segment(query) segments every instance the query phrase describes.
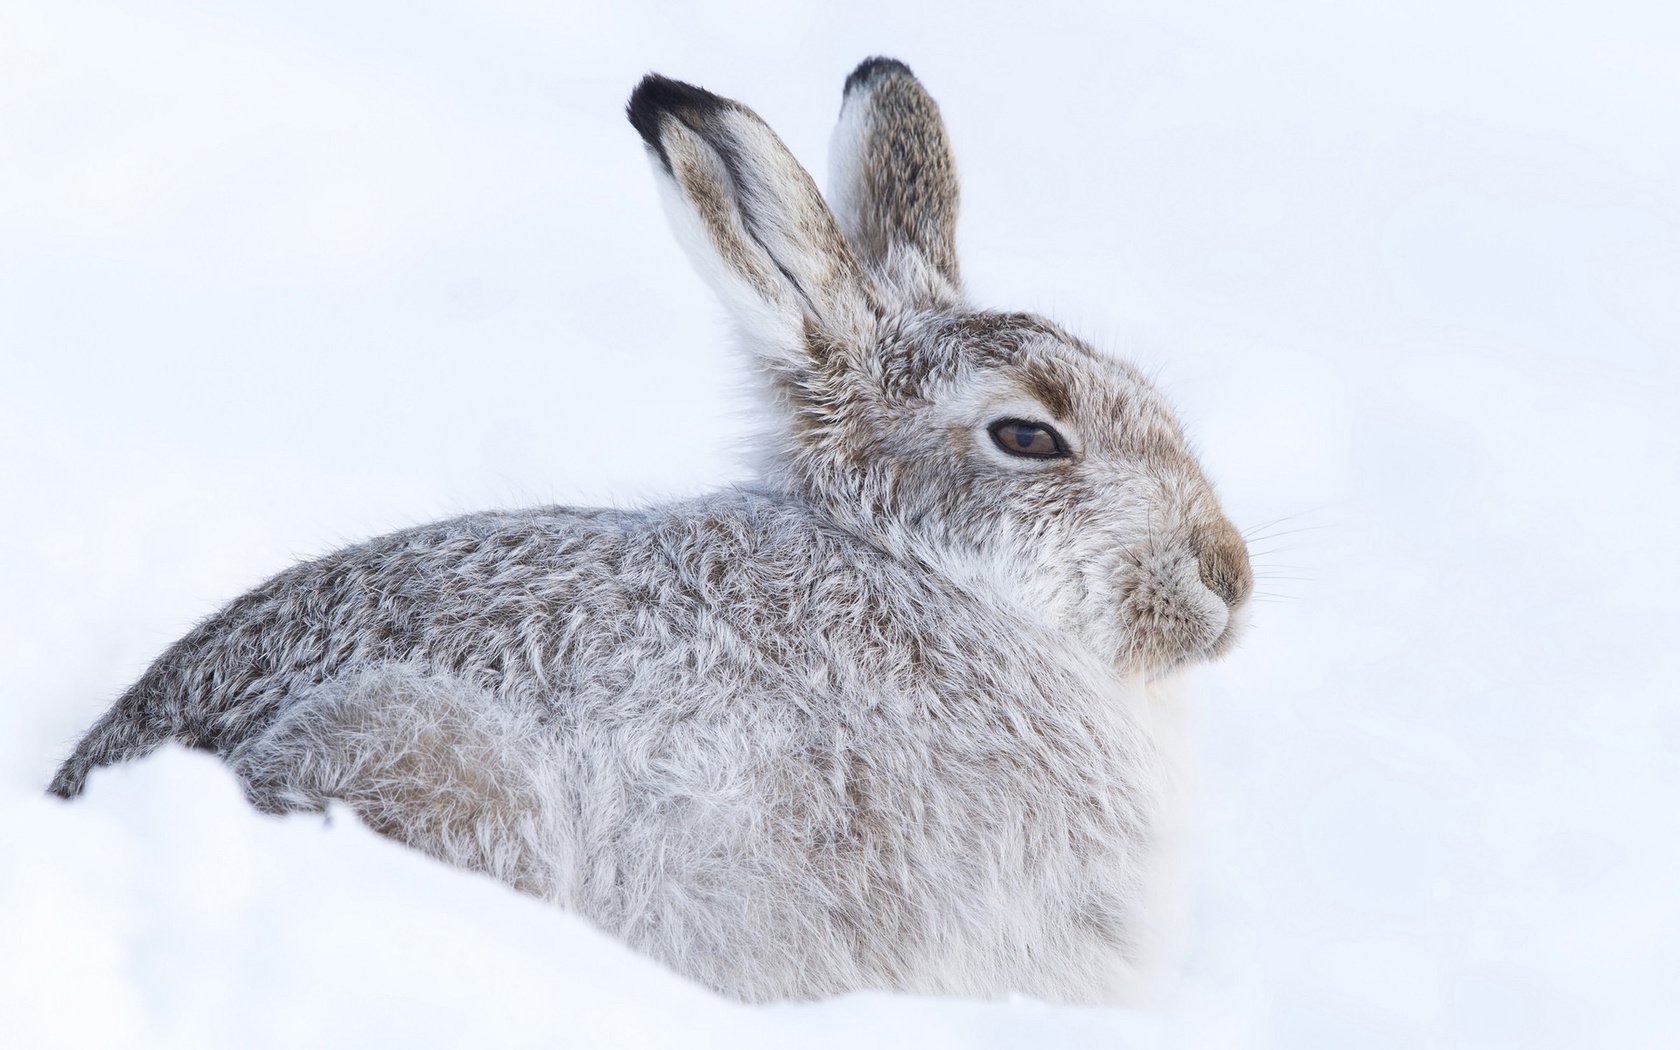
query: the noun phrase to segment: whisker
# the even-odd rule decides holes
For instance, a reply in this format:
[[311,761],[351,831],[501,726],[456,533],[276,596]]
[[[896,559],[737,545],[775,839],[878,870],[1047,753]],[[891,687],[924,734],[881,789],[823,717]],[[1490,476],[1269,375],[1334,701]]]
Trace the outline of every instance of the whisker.
[[1259,551],[1249,551],[1251,560],[1257,558],[1263,558],[1278,553],[1282,553],[1298,549],[1290,547],[1282,547],[1278,548],[1269,548]]
[[1277,526],[1290,523],[1300,518],[1302,514],[1296,513],[1278,517],[1251,525],[1239,531],[1245,538],[1260,534]]
[[1301,533],[1327,530],[1333,527],[1329,525],[1308,525],[1286,530],[1268,533],[1251,537],[1245,535],[1244,539],[1251,539],[1255,541],[1268,540]]

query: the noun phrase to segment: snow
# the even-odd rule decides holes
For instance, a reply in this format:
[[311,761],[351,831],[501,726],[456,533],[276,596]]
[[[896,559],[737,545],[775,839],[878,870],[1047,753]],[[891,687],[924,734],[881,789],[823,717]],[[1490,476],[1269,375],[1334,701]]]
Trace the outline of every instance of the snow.
[[[1170,5],[610,4],[151,3],[23,0],[0,11],[0,584],[0,1029],[8,1046],[729,1045],[1338,1047],[1668,1045],[1680,956],[1678,545],[1680,490],[1680,14],[1649,4]],[[1156,1009],[1085,1009],[872,996],[749,1009],[696,989],[568,916],[384,842],[341,813],[328,822],[254,815],[216,762],[181,751],[101,774],[73,806],[39,793],[71,741],[159,650],[219,604],[294,560],[378,531],[471,509],[538,502],[627,503],[700,491],[741,475],[734,455],[749,427],[719,313],[671,240],[622,101],[648,68],[701,83],[755,106],[820,177],[844,74],[874,52],[906,59],[942,103],[964,171],[964,272],[976,301],[1042,310],[1156,372],[1183,413],[1236,521],[1255,527],[1265,603],[1239,652],[1194,676],[1201,801],[1182,980]]]

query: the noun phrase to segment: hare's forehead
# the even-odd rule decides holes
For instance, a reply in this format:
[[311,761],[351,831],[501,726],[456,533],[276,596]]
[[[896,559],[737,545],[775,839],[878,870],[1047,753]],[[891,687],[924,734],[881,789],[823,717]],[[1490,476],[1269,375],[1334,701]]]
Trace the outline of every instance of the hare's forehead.
[[970,354],[953,361],[950,368],[931,374],[924,392],[933,404],[959,415],[969,416],[1003,412],[1080,427],[1106,428],[1118,426],[1154,432],[1177,433],[1177,425],[1164,399],[1142,373],[1130,365],[1090,350],[1052,343],[1048,345],[1021,345],[1008,354]]

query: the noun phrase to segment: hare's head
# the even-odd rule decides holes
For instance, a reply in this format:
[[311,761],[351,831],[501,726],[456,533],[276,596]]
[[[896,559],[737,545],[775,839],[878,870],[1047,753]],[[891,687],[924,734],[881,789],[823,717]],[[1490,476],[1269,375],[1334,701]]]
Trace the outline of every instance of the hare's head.
[[685,84],[650,75],[630,98],[629,117],[649,146],[672,220],[692,258],[729,306],[777,416],[763,464],[767,481],[815,504],[841,527],[980,588],[1024,618],[1067,633],[1125,670],[1151,674],[1228,649],[1252,586],[1247,552],[1194,458],[1170,409],[1143,375],[1034,315],[976,310],[964,301],[954,246],[958,191],[953,159],[939,110],[906,66],[872,58],[849,76],[832,148],[831,206],[776,135],[747,107]]

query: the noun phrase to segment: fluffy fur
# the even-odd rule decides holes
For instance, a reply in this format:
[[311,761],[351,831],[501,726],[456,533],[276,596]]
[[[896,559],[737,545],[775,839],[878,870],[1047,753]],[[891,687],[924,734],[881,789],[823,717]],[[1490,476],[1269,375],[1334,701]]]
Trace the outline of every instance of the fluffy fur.
[[[51,786],[72,797],[92,769],[178,741],[222,754],[265,810],[317,809],[340,799],[381,832],[574,910],[712,987],[750,1000],[816,996],[864,988],[1096,1001],[1123,991],[1142,954],[1142,900],[1163,777],[1139,683],[1230,645],[1250,588],[1246,554],[1164,403],[1141,375],[1032,315],[976,311],[965,304],[955,259],[956,175],[938,109],[902,63],[873,58],[848,79],[835,143],[835,212],[774,134],[747,108],[689,85],[649,76],[629,103],[680,238],[735,317],[774,424],[756,483],[687,503],[642,510],[545,509],[477,514],[380,538],[295,567],[236,600],[168,650],[84,737]],[[1063,436],[1068,456],[1033,460],[1007,454],[988,431],[1001,418],[1042,422]]]

